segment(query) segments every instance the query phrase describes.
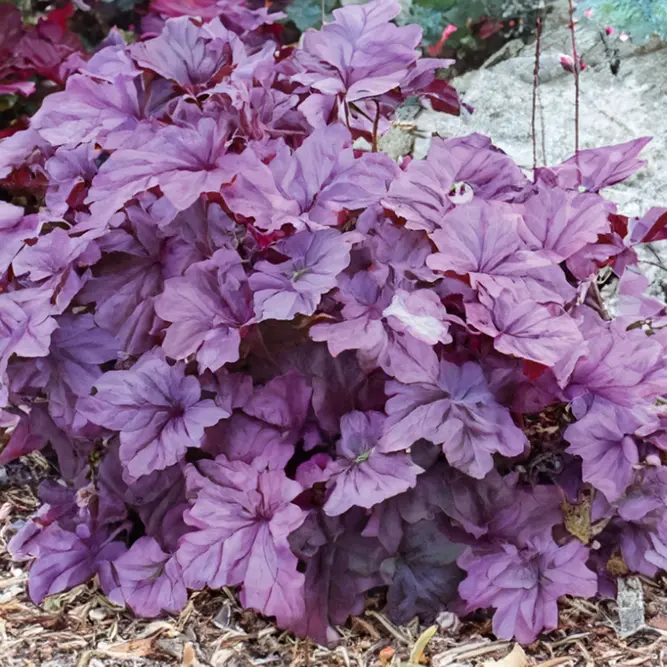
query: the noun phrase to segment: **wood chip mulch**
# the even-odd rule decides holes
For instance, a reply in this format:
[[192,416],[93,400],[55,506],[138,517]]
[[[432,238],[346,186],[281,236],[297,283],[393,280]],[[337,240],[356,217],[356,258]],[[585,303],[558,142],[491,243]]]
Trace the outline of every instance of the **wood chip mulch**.
[[415,621],[406,627],[396,627],[382,614],[377,601],[371,600],[365,613],[340,629],[341,641],[335,649],[325,649],[281,631],[261,616],[241,609],[233,590],[193,592],[185,610],[179,616],[150,621],[136,619],[128,612],[109,604],[93,582],[47,599],[40,608],[29,602],[26,592],[27,572],[24,563],[12,563],[6,549],[16,522],[28,516],[40,505],[35,492],[40,480],[51,474],[47,461],[35,453],[24,462],[10,465],[0,479],[0,667],[251,667],[263,665],[271,667],[404,667],[422,665],[436,667],[528,667],[667,666],[667,580],[656,582],[643,579],[647,626],[627,639],[618,638],[615,601],[607,600],[596,602],[566,598],[562,600],[560,630],[544,635],[530,646],[513,650],[513,643],[494,639],[487,615],[462,623],[452,614],[442,614],[437,628],[427,629]]

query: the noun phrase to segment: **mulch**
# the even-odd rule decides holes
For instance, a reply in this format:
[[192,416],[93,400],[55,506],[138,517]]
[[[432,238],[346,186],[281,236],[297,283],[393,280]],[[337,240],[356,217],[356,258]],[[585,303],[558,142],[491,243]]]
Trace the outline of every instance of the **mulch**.
[[451,612],[442,614],[435,629],[423,627],[416,619],[406,627],[395,626],[381,612],[380,599],[370,598],[364,615],[352,619],[340,632],[341,642],[330,650],[277,629],[269,620],[240,607],[234,590],[194,592],[181,615],[155,620],[141,620],[108,602],[93,582],[49,598],[39,607],[31,603],[26,594],[27,574],[26,563],[12,563],[6,548],[17,521],[24,519],[40,505],[35,492],[40,480],[54,474],[48,462],[39,454],[31,454],[25,461],[7,466],[0,480],[0,667],[12,667],[242,667],[267,666],[314,667],[407,667],[421,664],[436,667],[500,666],[581,667],[650,665],[667,666],[667,581],[643,580],[647,626],[627,639],[619,638],[616,606],[613,600],[591,601],[566,598],[562,599],[560,629],[545,635],[525,649],[525,658],[512,651],[513,643],[494,639],[488,614],[461,623]]

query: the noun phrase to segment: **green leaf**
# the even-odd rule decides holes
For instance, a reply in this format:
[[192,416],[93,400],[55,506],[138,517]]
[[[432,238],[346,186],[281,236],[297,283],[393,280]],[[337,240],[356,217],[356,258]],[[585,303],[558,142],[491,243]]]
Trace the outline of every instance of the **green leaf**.
[[[310,28],[320,28],[322,21],[322,6],[320,0],[293,0],[286,9],[287,18],[292,20],[298,29],[302,32]],[[325,8],[326,20],[331,20],[330,12],[338,6],[337,0],[325,0]]]
[[421,634],[414,646],[409,657],[410,663],[415,663],[420,664],[423,658],[425,648],[436,633],[438,629],[437,625],[432,625]]
[[456,0],[414,0],[412,7],[413,11],[417,7],[428,8],[441,11],[439,13],[443,13],[456,5]]
[[438,42],[446,24],[444,15],[441,9],[418,5],[413,5],[408,22],[419,25],[422,29],[423,33],[423,42],[426,44],[433,44]]

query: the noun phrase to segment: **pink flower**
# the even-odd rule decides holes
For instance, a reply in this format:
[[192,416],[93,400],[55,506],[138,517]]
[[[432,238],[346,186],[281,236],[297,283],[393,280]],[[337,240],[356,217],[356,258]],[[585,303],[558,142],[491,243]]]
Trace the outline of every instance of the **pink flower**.
[[[575,72],[575,62],[573,57],[569,55],[560,54],[559,59],[561,65],[566,72],[573,73]],[[583,61],[579,55],[578,58],[578,62],[576,67],[576,71],[580,72],[585,70],[587,66]]]
[[439,40],[436,45],[429,46],[428,49],[429,55],[436,56],[440,52],[444,45],[451,35],[457,31],[457,27],[452,24],[448,24],[443,31],[441,36]]

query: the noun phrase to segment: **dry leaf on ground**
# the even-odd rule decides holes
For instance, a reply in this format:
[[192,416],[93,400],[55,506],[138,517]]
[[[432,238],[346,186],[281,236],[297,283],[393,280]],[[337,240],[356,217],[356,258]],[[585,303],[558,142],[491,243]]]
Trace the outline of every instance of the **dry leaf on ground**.
[[183,654],[182,667],[199,667],[201,663],[197,660],[196,652],[194,646],[189,642],[184,645],[183,650]]
[[654,628],[662,630],[667,631],[667,616],[663,615],[659,615],[652,618],[648,623],[648,625]]
[[154,638],[146,638],[144,639],[137,639],[125,642],[113,644],[101,650],[108,655],[139,658],[142,657],[148,657],[154,653]]

